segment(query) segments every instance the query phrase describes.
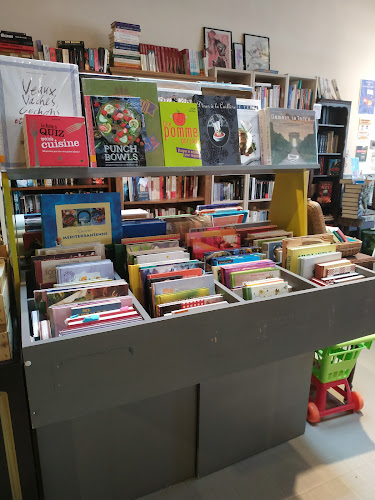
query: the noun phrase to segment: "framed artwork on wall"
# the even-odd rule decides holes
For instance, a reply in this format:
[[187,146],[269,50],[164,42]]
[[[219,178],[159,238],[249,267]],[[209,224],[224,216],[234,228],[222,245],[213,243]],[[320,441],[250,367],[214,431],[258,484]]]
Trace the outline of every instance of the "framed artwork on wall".
[[244,61],[243,44],[237,43],[233,43],[233,68],[239,70],[243,70],[244,68]]
[[204,44],[208,58],[208,67],[232,68],[232,32],[230,31],[204,27]]
[[244,34],[245,67],[245,69],[250,71],[255,70],[263,69],[268,70],[270,69],[270,49],[269,38],[267,37],[252,35],[248,34]]

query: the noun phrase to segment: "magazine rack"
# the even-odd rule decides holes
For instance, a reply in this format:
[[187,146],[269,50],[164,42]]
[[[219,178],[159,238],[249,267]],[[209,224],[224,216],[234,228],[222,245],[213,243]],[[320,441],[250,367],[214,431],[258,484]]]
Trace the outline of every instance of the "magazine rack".
[[[24,283],[20,288],[22,344],[31,420],[35,432],[45,499],[72,499],[72,492],[79,492],[81,498],[135,498],[193,476],[202,476],[304,433],[313,353],[316,349],[347,340],[372,333],[375,290],[375,273],[363,268],[357,268],[367,279],[333,287],[318,288],[310,282],[281,268],[281,273],[293,287],[293,293],[263,300],[246,302],[220,284],[215,284],[229,303],[222,308],[179,317],[150,319],[142,309],[143,322],[130,326],[38,342],[30,342],[29,306]],[[301,214],[289,223],[302,228],[306,222],[303,208],[297,206],[306,189],[306,170],[301,166],[293,174],[280,168],[272,169],[284,190],[284,218],[293,213],[292,207]],[[8,179],[24,177],[24,170],[8,171]],[[8,187],[4,184],[5,205],[10,206]],[[281,188],[271,205],[282,195]],[[186,175],[186,169],[181,168],[178,173]],[[360,310],[362,315],[353,315],[354,310]],[[116,170],[112,176],[125,175]],[[60,168],[54,175],[62,176]],[[254,172],[248,167],[245,173]]]

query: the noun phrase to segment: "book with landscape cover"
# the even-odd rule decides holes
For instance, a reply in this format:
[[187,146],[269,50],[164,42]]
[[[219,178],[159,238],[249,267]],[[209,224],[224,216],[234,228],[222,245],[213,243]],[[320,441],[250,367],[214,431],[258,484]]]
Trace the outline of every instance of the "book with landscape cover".
[[99,242],[106,244],[115,243],[120,243],[122,236],[121,205],[121,193],[91,193],[89,194],[41,194],[42,229],[45,247],[67,246],[77,244]]
[[211,165],[238,165],[241,163],[239,146],[239,139],[236,98],[228,96],[209,96],[197,95],[193,97],[198,107],[199,126],[201,146],[202,165],[206,166]]
[[243,99],[237,99],[237,108],[239,137],[239,143],[241,159],[241,164],[246,164],[260,161],[260,144],[259,135],[258,112],[261,108],[261,101],[257,100]]
[[267,108],[259,111],[259,127],[262,163],[266,165],[274,165],[313,164],[318,163],[317,156],[316,130],[315,119],[315,112],[306,110],[273,108]]
[[159,102],[165,162],[165,166],[202,166],[200,150],[200,140],[198,118],[197,105],[193,103]]
[[63,166],[76,166],[89,167],[88,158],[85,122],[83,117],[54,116],[36,115],[26,114],[23,121],[24,140],[26,163],[28,167]]
[[87,124],[88,139],[91,167],[97,167],[146,166],[144,137],[146,133],[140,98],[130,97],[115,97],[91,96],[84,99]]
[[137,82],[124,80],[89,78],[83,78],[81,82],[85,104],[88,96],[94,96],[139,97],[141,100],[141,108],[144,118],[147,135],[143,134],[143,139],[147,166],[164,166],[164,159],[161,130],[160,115],[158,103],[158,99],[157,84],[150,82]]

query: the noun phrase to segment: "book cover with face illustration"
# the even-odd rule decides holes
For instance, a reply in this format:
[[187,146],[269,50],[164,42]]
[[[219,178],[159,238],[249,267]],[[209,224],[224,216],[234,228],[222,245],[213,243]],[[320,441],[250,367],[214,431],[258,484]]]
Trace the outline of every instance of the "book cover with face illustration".
[[213,165],[236,165],[240,164],[240,158],[238,128],[236,98],[227,96],[204,96],[196,95],[193,101],[197,103],[201,146],[202,166]]

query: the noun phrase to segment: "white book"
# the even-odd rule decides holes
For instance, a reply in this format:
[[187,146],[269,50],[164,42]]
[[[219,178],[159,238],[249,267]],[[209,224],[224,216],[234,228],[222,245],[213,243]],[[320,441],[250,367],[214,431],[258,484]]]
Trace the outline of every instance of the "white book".
[[309,279],[313,278],[314,274],[315,265],[320,263],[336,261],[342,258],[342,252],[333,252],[331,253],[322,254],[316,255],[312,255],[300,257],[298,259],[298,274],[306,279]]
[[159,253],[154,253],[141,255],[137,256],[135,260],[138,265],[151,263],[158,262],[163,262],[174,261],[177,259],[187,259],[191,256],[189,253],[182,250],[173,251],[173,248],[171,251]]
[[62,49],[62,53],[63,63],[65,63],[69,64],[69,50],[67,49]]

